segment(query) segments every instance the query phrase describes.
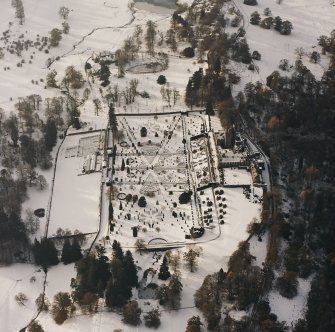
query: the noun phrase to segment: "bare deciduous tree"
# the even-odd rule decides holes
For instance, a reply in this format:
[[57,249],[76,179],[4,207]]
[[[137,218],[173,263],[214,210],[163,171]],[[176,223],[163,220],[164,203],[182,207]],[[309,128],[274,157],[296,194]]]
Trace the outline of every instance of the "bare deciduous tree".
[[189,268],[190,272],[194,272],[197,267],[197,260],[202,252],[202,248],[194,245],[191,245],[188,250],[189,251],[184,252],[183,257],[185,261],[188,268]]
[[68,18],[70,12],[69,8],[68,8],[64,6],[62,6],[61,8],[60,6],[58,13],[61,18],[65,20]]

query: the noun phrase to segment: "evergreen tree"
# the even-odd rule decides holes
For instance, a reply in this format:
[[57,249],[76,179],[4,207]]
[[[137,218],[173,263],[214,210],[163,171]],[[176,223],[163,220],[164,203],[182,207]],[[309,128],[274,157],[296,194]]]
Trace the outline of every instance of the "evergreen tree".
[[103,63],[102,65],[101,63],[100,74],[100,80],[106,82],[110,81],[109,80],[110,74],[109,66]]
[[166,279],[170,278],[171,274],[169,271],[168,265],[168,261],[166,255],[165,255],[163,259],[163,261],[160,267],[159,274],[158,273],[158,278],[161,280],[168,280]]
[[131,298],[132,294],[131,287],[128,282],[125,270],[121,260],[114,258],[111,264],[111,269],[112,275],[108,282],[105,297],[106,301],[106,305],[110,307],[120,307],[126,304],[129,299]]
[[205,111],[207,115],[215,115],[215,114],[212,101],[210,99],[206,104],[206,109]]
[[140,131],[141,137],[146,137],[147,135],[147,129],[144,127],[142,127]]
[[20,136],[21,150],[21,154],[22,160],[33,168],[36,167],[37,161],[37,149],[36,142],[30,137],[26,135],[22,135]]
[[54,147],[57,141],[57,129],[55,121],[51,118],[48,118],[47,122],[46,123],[44,137],[45,141],[45,145],[48,151],[51,151],[53,147]]
[[93,255],[87,255],[79,260],[76,264],[78,279],[79,281],[76,287],[75,292],[76,297],[79,301],[87,292],[93,293],[97,293],[102,297],[108,281],[111,275],[109,263],[107,256],[101,255],[98,259]]
[[167,81],[165,76],[163,75],[159,75],[159,76],[156,82],[160,85],[162,85],[166,84]]
[[188,58],[192,58],[195,56],[194,49],[192,47],[188,47],[186,48],[182,51],[182,55]]
[[186,105],[192,108],[195,102],[194,98],[195,94],[193,87],[193,83],[191,79],[190,78],[186,87],[185,100]]
[[145,197],[143,196],[141,196],[138,201],[138,206],[144,208],[147,206],[147,202]]
[[127,250],[124,259],[123,264],[125,272],[126,280],[127,278],[127,283],[132,287],[137,287],[138,285],[138,281],[137,270],[132,254],[129,250]]
[[219,74],[220,73],[222,68],[220,67],[222,67],[221,64],[221,59],[219,55],[218,58],[217,56],[215,62],[214,60],[213,71],[217,74]]
[[17,145],[19,137],[18,120],[16,116],[15,115],[11,115],[8,119],[4,121],[3,126],[5,130],[5,131],[9,133],[14,147],[17,147]]
[[168,303],[171,309],[179,309],[180,305],[181,298],[181,294],[183,287],[183,286],[178,275],[177,274],[173,274],[168,285]]
[[109,205],[109,220],[112,221],[113,219],[113,207],[111,203]]
[[181,194],[180,193],[179,200],[179,204],[186,204],[190,202],[191,201],[192,193],[193,195],[192,191],[186,191]]
[[45,238],[43,238],[40,243],[39,241],[35,239],[35,242],[33,248],[33,252],[36,264],[40,265],[44,268],[46,268],[53,265],[57,265],[59,262],[57,249],[56,249],[54,244],[52,240]]
[[68,264],[72,262],[72,250],[70,242],[71,241],[67,238],[66,237],[62,250],[61,260],[64,264]]
[[81,250],[80,244],[76,238],[74,238],[71,248],[72,262],[76,262],[80,260],[83,256]]
[[115,240],[114,241],[112,246],[113,252],[113,257],[122,261],[124,257],[124,254],[121,246],[119,242]]

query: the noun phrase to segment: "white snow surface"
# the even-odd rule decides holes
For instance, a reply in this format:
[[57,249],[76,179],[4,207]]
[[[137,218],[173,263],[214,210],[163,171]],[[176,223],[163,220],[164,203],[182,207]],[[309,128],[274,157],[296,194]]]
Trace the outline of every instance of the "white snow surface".
[[[84,64],[91,55],[106,50],[114,51],[122,46],[124,39],[130,36],[138,24],[143,26],[149,18],[157,23],[162,32],[169,27],[170,13],[166,11],[150,12],[137,8],[133,14],[125,0],[23,0],[26,18],[25,24],[20,26],[14,16],[14,11],[9,1],[1,0],[0,32],[9,29],[8,22],[14,22],[10,29],[10,40],[15,40],[21,34],[35,41],[37,35],[47,36],[49,31],[56,27],[61,28],[62,21],[58,14],[59,6],[68,6],[71,10],[69,18],[70,35],[64,35],[59,47],[50,49],[50,53],[46,54],[34,48],[23,52],[22,58],[6,53],[4,59],[0,60],[1,73],[0,106],[7,113],[13,111],[19,97],[24,97],[30,94],[40,94],[44,98],[58,96],[60,91],[53,89],[44,89],[44,83],[32,84],[30,80],[39,81],[45,78],[50,69],[56,69],[60,81],[66,67],[72,65],[83,71]],[[251,51],[258,50],[262,55],[262,60],[257,63],[260,73],[247,71],[243,66],[235,65],[242,77],[242,82],[235,90],[241,89],[248,81],[264,80],[276,68],[282,58],[287,58],[293,65],[296,58],[294,49],[302,46],[308,53],[315,49],[319,50],[316,39],[322,34],[328,35],[334,27],[335,7],[331,6],[329,0],[284,0],[280,6],[273,0],[258,0],[259,5],[255,7],[244,6],[241,0],[235,0],[245,17],[245,27]],[[226,270],[229,256],[236,250],[238,243],[247,238],[246,226],[253,218],[259,216],[260,204],[247,200],[241,188],[225,188],[227,211],[224,225],[218,225],[212,230],[208,230],[208,241],[200,244],[204,250],[199,262],[199,270],[192,274],[183,266],[181,270],[183,288],[182,311],[163,311],[160,331],[182,331],[189,317],[200,313],[193,307],[193,294],[200,286],[205,276],[222,268]],[[81,165],[80,158],[65,158],[65,148],[76,144],[80,136],[68,136],[61,148],[57,166],[49,233],[54,233],[59,227],[86,232],[97,231],[101,173],[78,176]],[[26,264],[15,264],[8,267],[0,267],[0,330],[6,332],[16,331],[25,326],[36,314],[35,299],[43,289],[44,273],[35,266]],[[118,83],[121,89],[133,78],[139,79],[139,91],[148,91],[151,99],[141,100],[127,108],[127,112],[135,113],[168,110],[184,110],[183,93],[189,77],[200,65],[193,59],[182,59],[176,54],[170,56],[170,67],[161,74],[165,74],[171,87],[181,91],[181,99],[174,107],[168,108],[160,95],[160,86],[156,84],[158,73],[137,75],[129,72],[123,80],[117,80],[112,69],[111,84]],[[61,327],[55,324],[50,314],[41,314],[38,319],[47,331],[104,331],[121,328],[125,331],[150,331],[143,326],[132,328],[123,324],[120,316],[114,313],[103,312],[91,317],[79,315],[68,320]],[[291,300],[284,299],[275,291],[270,293],[270,306],[280,320],[291,322],[301,317],[311,281],[299,279],[299,295]],[[278,15],[292,22],[294,27],[291,36],[282,36],[273,30],[266,30],[248,23],[250,14],[257,9],[261,14],[266,7],[270,7],[274,16]],[[59,291],[70,291],[70,279],[76,275],[73,264],[65,266],[61,264],[49,270],[46,293],[50,300]],[[98,117],[94,113],[92,102],[88,101],[80,109],[82,119],[94,129],[105,128],[107,115],[106,104]],[[48,192],[39,192],[32,188],[28,190],[29,198],[24,204],[24,209],[46,207],[49,197],[52,170],[43,173],[49,183]],[[261,266],[265,258],[266,234],[261,243],[255,238],[251,239],[251,253],[256,256],[256,265]],[[302,60],[318,78],[322,75],[322,67],[327,66],[327,59],[322,56],[321,64],[311,64],[306,55]],[[141,256],[134,252],[134,257],[140,266],[160,266],[150,254]],[[19,306],[13,298],[19,291],[27,295],[28,301],[25,306]],[[47,70],[45,60],[57,56],[61,57]],[[99,96],[98,86],[93,86],[92,95]],[[23,58],[27,62],[20,68],[15,65]],[[179,2],[191,5],[193,0],[180,0]],[[108,227],[103,225],[102,235],[106,235]],[[143,302],[139,299],[143,311],[147,310]],[[32,64],[28,64],[29,57],[33,55]],[[37,236],[44,234],[42,226]],[[37,277],[35,282],[29,281],[32,276]],[[181,43],[178,50],[188,46]],[[106,220],[106,209],[101,212]],[[152,282],[159,282],[155,276]],[[0,47],[5,47],[1,39]],[[4,72],[3,67],[11,67]],[[152,301],[153,307],[158,304]]]
[[[321,49],[318,45],[317,39],[322,35],[329,36],[334,27],[335,15],[335,6],[331,4],[331,0],[300,0],[282,1],[280,5],[274,0],[258,0],[258,5],[254,6],[243,5],[243,0],[233,1],[244,16],[244,27],[246,31],[246,36],[250,49],[251,53],[255,50],[259,51],[262,57],[261,61],[255,61],[255,65],[259,66],[259,73],[247,70],[238,64],[231,64],[240,74],[242,79],[240,84],[233,90],[236,94],[246,83],[260,81],[265,84],[267,78],[274,70],[278,70],[283,75],[290,75],[290,73],[280,71],[278,66],[281,59],[288,59],[290,64],[293,66],[297,58],[295,51],[298,48],[303,48],[305,54],[302,58],[304,65],[308,67],[319,80],[324,70],[328,65],[328,57],[321,55],[321,61],[319,64],[314,64],[309,61],[309,54],[315,50],[321,54]],[[273,29],[268,30],[264,29],[257,25],[251,25],[249,22],[251,13],[258,11],[262,19],[265,18],[263,12],[265,8],[270,8],[273,17],[279,16],[284,20],[290,21],[293,25],[293,29],[291,35],[287,36],[282,35]]]
[[281,296],[276,290],[272,290],[269,295],[269,302],[271,309],[278,317],[278,321],[285,321],[289,326],[303,316],[306,307],[308,294],[310,290],[311,286],[311,282],[312,276],[307,279],[298,278],[298,295],[292,299],[288,299]]

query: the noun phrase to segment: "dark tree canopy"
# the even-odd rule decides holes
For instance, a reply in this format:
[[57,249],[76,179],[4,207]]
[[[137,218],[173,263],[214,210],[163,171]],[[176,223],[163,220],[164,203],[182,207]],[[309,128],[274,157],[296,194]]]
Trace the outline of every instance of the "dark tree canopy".
[[144,208],[147,206],[147,202],[145,197],[143,196],[141,196],[138,201],[138,206]]
[[159,85],[163,85],[166,84],[167,81],[165,76],[163,75],[159,75],[158,80],[157,78],[157,82]]
[[161,280],[168,280],[166,279],[170,278],[171,274],[169,271],[168,262],[166,255],[165,255],[163,259],[163,261],[160,267],[158,277]]
[[46,238],[42,238],[40,243],[36,238],[33,247],[33,252],[36,264],[40,265],[44,268],[46,268],[53,265],[57,265],[59,263],[58,254],[57,250],[52,240]]
[[57,141],[57,129],[55,121],[51,118],[48,118],[47,123],[46,121],[44,136],[45,141],[45,145],[48,151],[51,151],[52,149],[55,145]]
[[195,54],[194,51],[195,50],[191,47],[189,47],[185,48],[182,52],[182,55],[189,58],[193,58]]
[[187,191],[189,192],[183,192],[179,197],[179,203],[182,204],[186,204],[190,202],[191,200],[192,195],[192,191]]

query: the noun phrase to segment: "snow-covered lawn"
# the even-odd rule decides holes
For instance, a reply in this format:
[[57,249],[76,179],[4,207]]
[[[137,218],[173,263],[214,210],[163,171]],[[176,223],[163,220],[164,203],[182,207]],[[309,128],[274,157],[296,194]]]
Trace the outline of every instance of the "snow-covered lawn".
[[[243,15],[245,20],[246,37],[249,45],[251,53],[256,49],[260,53],[262,57],[261,61],[254,61],[259,68],[259,73],[246,70],[240,73],[243,80],[236,90],[238,90],[250,81],[254,82],[259,81],[265,83],[266,77],[271,74],[274,70],[278,70],[279,61],[286,58],[292,66],[298,58],[294,51],[298,48],[303,48],[305,54],[302,59],[304,63],[312,72],[319,79],[323,72],[323,68],[327,67],[328,59],[322,55],[320,64],[314,64],[309,61],[309,54],[315,50],[321,53],[317,39],[322,35],[329,35],[334,28],[335,6],[328,0],[302,0],[282,1],[281,4],[273,0],[259,0],[257,6],[248,6],[243,4],[243,0],[236,0],[235,2]],[[282,35],[273,29],[269,30],[264,29],[257,25],[251,25],[249,22],[251,13],[258,11],[262,19],[265,18],[263,12],[265,8],[270,8],[273,17],[279,16],[284,20],[292,21],[293,27],[291,35],[287,36]],[[240,72],[239,65],[235,68]],[[285,71],[280,73],[284,75]]]
[[[44,274],[42,269],[33,265],[27,264],[15,264],[5,267],[0,267],[0,329],[7,332],[17,331],[27,324],[37,313],[35,302],[35,300],[42,291],[43,290]],[[19,305],[15,300],[15,296],[19,293],[26,294],[27,300],[23,305]]]
[[288,299],[281,296],[276,290],[272,290],[269,295],[269,303],[271,307],[272,312],[276,313],[279,321],[286,321],[290,327],[291,323],[296,321],[304,315],[305,310],[307,302],[307,297],[311,287],[311,281],[312,277],[311,277],[307,279],[298,278],[298,295],[292,299]]
[[[192,187],[195,182],[186,170],[190,170],[190,157],[184,156],[182,138],[189,144],[190,136],[200,134],[202,124],[209,123],[199,115],[182,118],[169,116],[154,119],[154,113],[165,111],[187,111],[183,101],[186,84],[193,72],[201,67],[206,68],[206,64],[199,64],[193,59],[180,58],[177,53],[169,56],[169,68],[159,73],[141,74],[126,72],[126,78],[116,79],[117,67],[111,66],[111,85],[118,84],[120,90],[124,89],[132,79],[139,79],[138,91],[148,91],[150,99],[137,97],[134,104],[116,108],[117,112],[136,113],[153,112],[152,119],[143,117],[120,119],[119,125],[123,127],[129,147],[117,147],[124,154],[117,157],[115,176],[124,183],[116,186],[120,193],[141,195],[158,185],[158,190],[154,197],[147,197],[148,208],[144,211],[123,201],[120,209],[120,200],[115,197],[114,212],[118,220],[111,240],[116,239],[126,246],[133,246],[135,240],[130,229],[136,223],[141,223],[140,236],[148,241],[155,237],[161,237],[169,241],[185,241],[185,237],[193,223],[197,226],[209,200],[216,204],[217,198],[212,189],[206,189],[201,200],[202,211],[197,212],[195,204],[177,207],[178,217],[172,217],[172,212],[181,192],[187,189],[187,179]],[[45,98],[59,96],[59,89],[44,89],[44,80],[49,70],[56,69],[60,81],[67,66],[73,65],[82,71],[87,60],[93,55],[106,50],[113,52],[122,46],[124,40],[132,34],[137,25],[144,27],[148,19],[155,21],[162,32],[169,28],[171,11],[137,5],[132,12],[126,0],[24,0],[26,19],[24,26],[19,26],[14,17],[14,10],[10,5],[10,1],[3,1],[0,16],[0,32],[9,28],[9,21],[15,22],[10,28],[10,41],[15,41],[22,33],[25,39],[37,40],[37,34],[46,37],[52,28],[61,27],[62,21],[58,14],[59,6],[68,6],[71,10],[69,18],[70,35],[64,35],[59,47],[50,49],[48,54],[33,47],[23,52],[22,58],[7,53],[1,62],[2,84],[0,91],[0,106],[8,113],[13,110],[19,98],[33,93],[41,95]],[[303,47],[307,54],[313,50],[319,50],[316,39],[322,34],[328,35],[333,28],[335,6],[331,8],[329,0],[301,0],[283,1],[280,6],[273,0],[258,0],[259,5],[254,7],[244,6],[241,0],[235,0],[245,17],[245,27],[251,51],[258,50],[262,55],[262,61],[256,62],[260,73],[247,71],[243,66],[234,64],[242,76],[242,82],[236,90],[242,89],[245,82],[263,80],[278,66],[280,59],[287,58],[293,65],[296,58],[295,51],[296,47]],[[77,229],[84,233],[98,231],[99,215],[100,184],[105,175],[99,172],[83,175],[82,168],[86,155],[70,156],[78,147],[80,138],[98,135],[97,133],[68,136],[61,148],[58,158],[48,235],[54,234],[59,227],[73,231]],[[196,273],[189,273],[183,265],[181,270],[183,289],[182,307],[193,307],[193,293],[200,287],[205,276],[222,268],[226,270],[229,257],[237,248],[239,242],[247,238],[247,225],[260,214],[261,205],[246,197],[242,188],[224,188],[225,207],[224,224],[219,225],[217,212],[213,206],[213,222],[199,241],[204,250]],[[33,265],[15,264],[9,267],[0,267],[0,331],[16,331],[26,325],[36,312],[34,301],[42,289],[44,274]],[[42,313],[39,319],[47,331],[104,331],[121,328],[125,331],[149,331],[143,325],[135,328],[124,326],[119,315],[112,313],[100,313],[92,317],[79,315],[67,321],[61,327],[54,324],[51,315]],[[301,317],[309,289],[309,281],[299,280],[299,294],[295,299],[287,300],[274,291],[270,295],[270,306],[280,320],[291,322]],[[291,36],[283,36],[273,30],[266,30],[248,23],[250,14],[257,9],[262,14],[264,7],[270,7],[274,16],[278,15],[292,22],[294,27]],[[80,107],[81,120],[87,123],[83,130],[105,128],[109,108],[104,103],[99,115],[95,114],[92,98],[100,98],[101,94],[99,81],[91,87],[92,97]],[[70,291],[70,279],[75,276],[74,265],[60,265],[49,270],[46,294],[50,300],[59,291]],[[162,311],[161,331],[183,330],[189,317],[200,313],[194,308],[187,308],[177,312]],[[28,189],[29,199],[24,204],[24,209],[47,208],[53,169],[43,173],[49,182],[49,191],[39,192],[32,188]],[[182,95],[174,106],[168,108],[160,93],[161,86],[155,83],[159,74],[165,75],[171,89],[176,88]],[[251,185],[250,173],[243,170],[226,168],[225,173],[226,184],[241,185]],[[265,234],[262,242],[258,242],[256,237],[251,238],[251,253],[256,256],[256,264],[260,267],[264,263],[267,238]],[[156,261],[151,252],[142,256],[134,252],[134,257],[143,270],[149,267],[158,268],[161,261]],[[104,189],[102,215],[103,225],[99,240],[108,234],[108,200]],[[311,64],[306,54],[302,60],[318,78],[322,74],[322,67],[327,65],[326,59],[322,57],[321,64]],[[135,160],[130,165],[134,170],[134,177],[121,170],[122,160],[130,157]],[[29,297],[26,306],[19,306],[13,298],[20,290]],[[226,150],[225,162],[236,161],[241,155]],[[146,126],[149,134],[145,139],[140,137],[140,128]],[[171,139],[164,140],[164,130],[174,130]],[[47,69],[46,59],[60,57]],[[199,167],[202,172],[209,161],[205,158]],[[134,156],[135,146],[141,151],[141,156]],[[157,155],[149,154],[163,148],[164,152]],[[179,51],[189,45],[180,42]],[[178,2],[191,4],[193,0],[181,0]],[[22,67],[16,66],[22,59],[26,60]],[[140,300],[142,309],[146,312],[146,305]],[[44,218],[40,232],[38,236],[43,234]],[[37,277],[35,282],[29,281],[32,276]],[[154,275],[153,282],[160,283]],[[1,39],[0,47],[6,46]],[[142,147],[135,145],[141,140]],[[220,125],[216,118],[216,127]],[[259,195],[259,189],[253,188]]]
[[[99,224],[99,202],[100,194],[101,172],[97,172],[89,174],[82,175],[82,166],[85,156],[77,157],[68,157],[68,148],[73,148],[77,151],[79,140],[84,135],[76,135],[74,136],[67,136],[59,152],[55,180],[53,196],[50,217],[49,230],[48,232],[49,236],[55,233],[59,227],[65,230],[66,228],[73,232],[77,229],[84,233],[96,232]],[[90,137],[87,134],[85,137]],[[89,135],[94,136],[94,134]]]

